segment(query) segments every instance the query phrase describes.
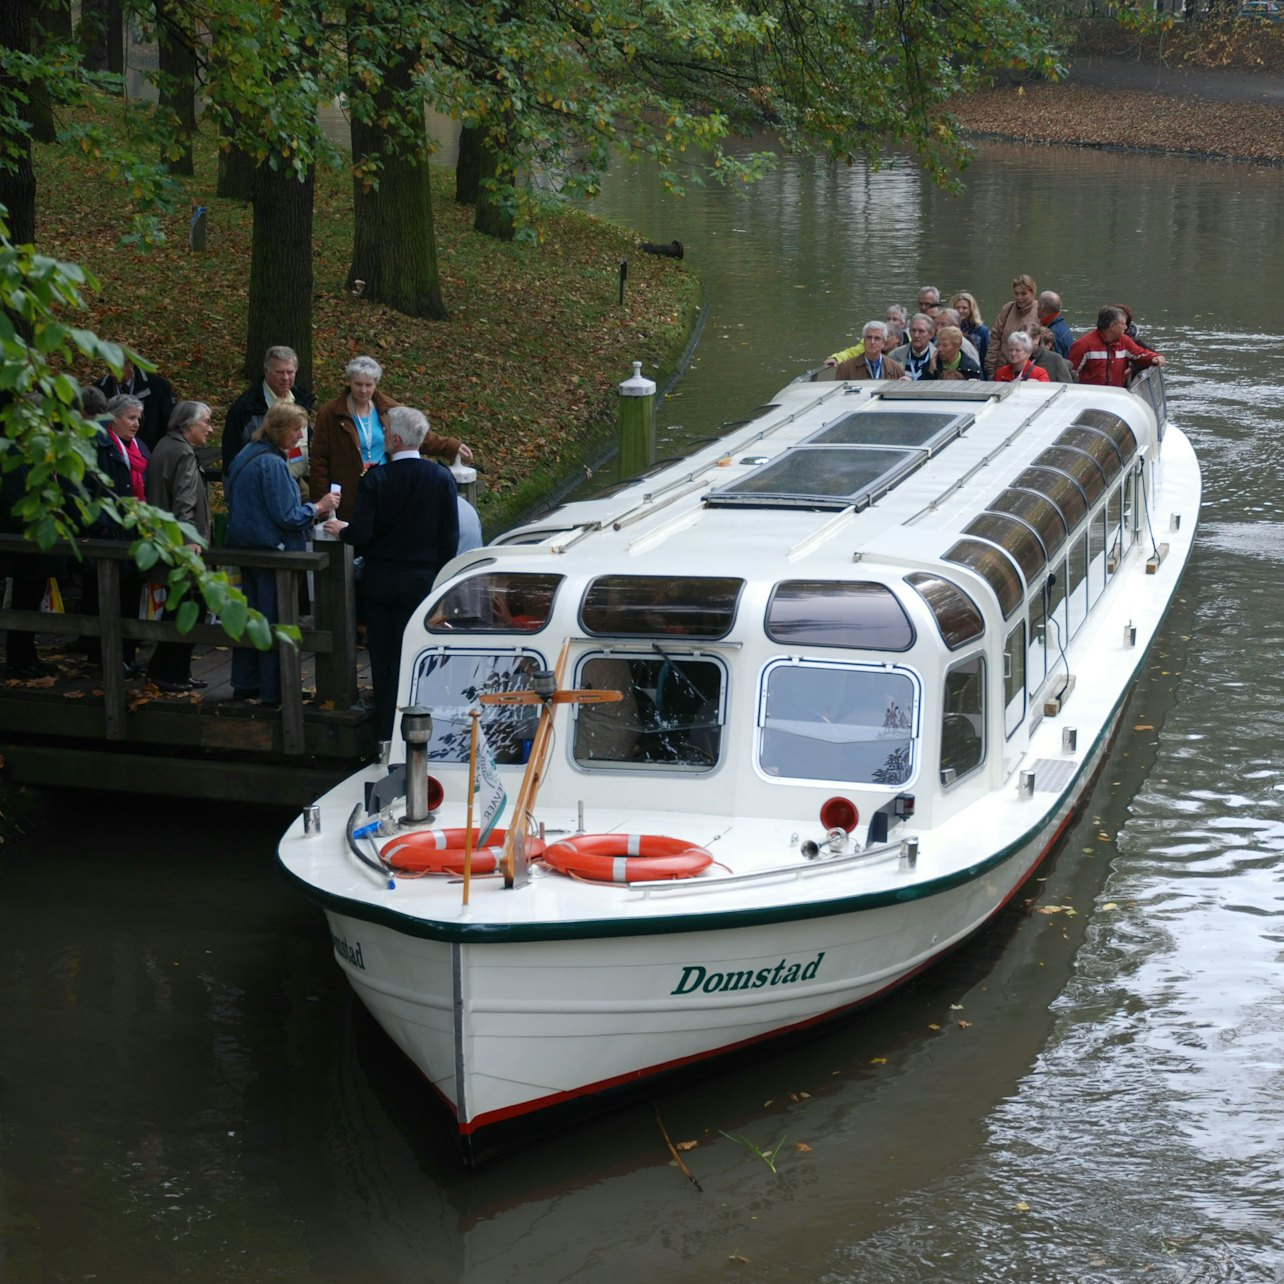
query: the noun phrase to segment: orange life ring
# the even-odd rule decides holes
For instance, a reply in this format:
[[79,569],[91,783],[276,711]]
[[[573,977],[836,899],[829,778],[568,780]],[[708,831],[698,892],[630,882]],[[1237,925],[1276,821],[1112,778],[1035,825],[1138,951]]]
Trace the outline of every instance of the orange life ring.
[[[381,858],[392,868],[406,872],[460,874],[464,873],[466,828],[416,831],[390,840],[380,850]],[[493,873],[498,869],[507,835],[506,830],[493,830],[487,847],[475,848],[472,855],[471,872],[479,875]],[[527,838],[527,855],[533,860],[542,854],[545,845],[537,838]],[[473,830],[475,842],[479,831]]]
[[621,884],[693,877],[713,863],[713,857],[707,850],[685,840],[658,835],[634,834],[586,834],[547,845],[543,854],[545,863],[562,873],[592,881]]

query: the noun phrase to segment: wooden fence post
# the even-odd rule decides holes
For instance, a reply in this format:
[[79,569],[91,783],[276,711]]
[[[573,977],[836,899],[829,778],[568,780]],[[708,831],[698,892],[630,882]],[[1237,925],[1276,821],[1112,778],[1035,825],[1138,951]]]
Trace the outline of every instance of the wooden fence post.
[[330,632],[333,650],[316,654],[317,703],[332,703],[336,710],[349,710],[356,701],[358,693],[355,606],[355,587],[352,573],[353,553],[352,547],[337,540],[315,547],[314,552],[324,552],[329,559],[325,567],[314,572],[314,628]]

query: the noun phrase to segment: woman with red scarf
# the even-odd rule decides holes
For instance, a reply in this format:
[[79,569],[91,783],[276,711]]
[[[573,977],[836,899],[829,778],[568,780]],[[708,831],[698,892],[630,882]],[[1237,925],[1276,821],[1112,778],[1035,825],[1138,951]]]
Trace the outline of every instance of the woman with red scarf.
[[[110,399],[106,408],[110,418],[100,433],[98,444],[98,463],[109,480],[109,486],[103,486],[104,497],[145,499],[145,477],[149,457],[145,446],[137,439],[142,420],[142,401],[132,395],[122,394]],[[122,619],[138,619],[142,584],[141,576],[132,561],[117,562],[119,569],[119,614]],[[101,512],[88,533],[98,538],[129,540],[129,531]],[[125,677],[132,678],[141,675],[142,665],[136,662],[137,639],[122,638]],[[97,574],[89,573],[85,580],[84,610],[92,614],[98,613]],[[101,664],[101,642],[94,638],[89,640],[87,650],[91,662]]]

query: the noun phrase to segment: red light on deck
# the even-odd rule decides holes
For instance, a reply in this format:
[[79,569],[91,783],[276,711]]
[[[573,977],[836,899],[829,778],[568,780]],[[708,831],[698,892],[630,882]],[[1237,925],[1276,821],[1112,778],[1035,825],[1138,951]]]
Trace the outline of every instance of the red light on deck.
[[427,803],[429,811],[435,811],[439,810],[444,800],[444,789],[440,781],[429,774],[427,780]]
[[854,829],[859,819],[859,811],[854,803],[842,796],[835,796],[826,801],[820,809],[820,821],[826,830],[839,829],[849,833]]

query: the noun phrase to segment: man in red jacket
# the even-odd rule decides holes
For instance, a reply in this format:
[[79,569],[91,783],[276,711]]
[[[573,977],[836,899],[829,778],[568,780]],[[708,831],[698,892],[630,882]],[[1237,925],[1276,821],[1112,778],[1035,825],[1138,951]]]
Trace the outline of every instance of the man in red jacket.
[[1163,356],[1139,344],[1125,333],[1127,316],[1119,307],[1107,306],[1100,310],[1096,329],[1080,337],[1070,348],[1069,362],[1080,383],[1121,387],[1126,385],[1131,366],[1139,369],[1150,365],[1163,366],[1166,360]]

